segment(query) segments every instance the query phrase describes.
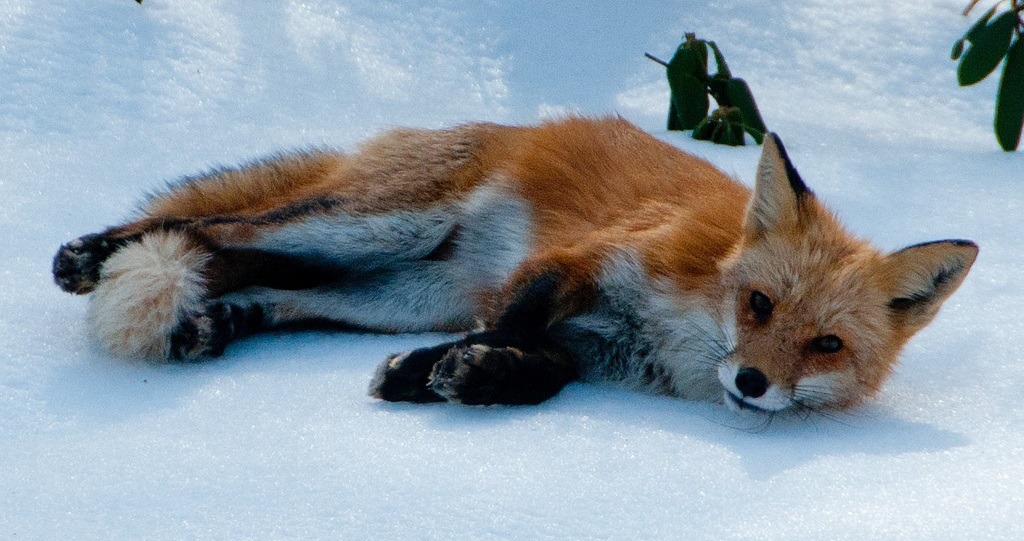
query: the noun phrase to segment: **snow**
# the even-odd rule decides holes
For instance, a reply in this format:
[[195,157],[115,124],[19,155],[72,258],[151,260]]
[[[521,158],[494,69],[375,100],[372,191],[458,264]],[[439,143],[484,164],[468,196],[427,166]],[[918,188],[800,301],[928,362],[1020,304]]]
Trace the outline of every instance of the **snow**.
[[[957,89],[948,48],[967,26],[960,0],[902,2],[794,0],[781,7],[765,2],[570,2],[476,1],[176,0],[57,2],[7,0],[0,4],[0,210],[0,315],[0,536],[21,539],[337,538],[344,539],[1018,539],[1024,537],[1024,364],[1020,238],[1024,228],[1023,153],[1000,153],[990,130],[994,83]],[[803,176],[854,231],[889,249],[937,238],[971,238],[983,248],[971,275],[931,326],[909,344],[898,371],[875,402],[847,414],[775,420],[771,425],[713,404],[691,403],[578,383],[539,408],[384,405],[364,395],[373,367],[388,354],[441,341],[444,334],[387,336],[319,331],[268,334],[232,346],[222,360],[186,366],[140,364],[112,358],[89,340],[84,324],[87,300],[62,294],[49,279],[50,260],[59,243],[125,219],[133,202],[168,179],[290,147],[347,146],[390,125],[443,126],[469,120],[528,122],[569,111],[621,114],[666,140],[704,156],[741,179],[750,181],[759,149],[719,147],[662,131],[668,94],[662,70],[640,54],[668,55],[686,29],[718,41],[735,73],[750,83],[768,125],[781,134]]]

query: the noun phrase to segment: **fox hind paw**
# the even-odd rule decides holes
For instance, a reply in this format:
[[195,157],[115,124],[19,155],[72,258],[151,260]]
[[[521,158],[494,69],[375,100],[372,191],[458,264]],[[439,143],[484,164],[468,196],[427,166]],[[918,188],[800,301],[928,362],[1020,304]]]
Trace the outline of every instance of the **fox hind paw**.
[[[168,356],[171,360],[182,361],[191,361],[206,357],[220,357],[229,343],[246,332],[254,324],[251,320],[261,315],[256,313],[246,313],[245,309],[237,305],[220,301],[212,301],[201,310],[188,315],[181,320],[171,334]],[[259,309],[255,307],[249,312]]]

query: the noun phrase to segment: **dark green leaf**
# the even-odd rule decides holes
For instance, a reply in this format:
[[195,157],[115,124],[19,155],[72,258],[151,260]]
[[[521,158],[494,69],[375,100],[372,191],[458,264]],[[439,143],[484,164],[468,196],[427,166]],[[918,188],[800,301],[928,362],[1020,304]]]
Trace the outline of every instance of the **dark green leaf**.
[[729,80],[717,74],[709,78],[708,83],[708,92],[713,97],[720,107],[728,107],[732,106],[732,102],[729,99],[727,92],[727,84]]
[[766,133],[752,128],[745,125],[743,126],[747,133],[749,133],[756,143],[757,144],[762,144]]
[[719,120],[711,137],[711,141],[718,144],[723,144],[731,146],[744,146],[744,140],[742,124],[730,122],[726,120]]
[[708,56],[706,43],[704,40],[696,39],[683,45],[692,49],[696,56],[698,63],[693,75],[702,81],[706,81],[709,76],[708,69]]
[[688,56],[680,60],[686,60],[685,68],[689,74],[703,81],[708,78],[707,42],[701,39],[697,39],[694,33],[686,33],[685,40],[678,48],[676,54],[669,63],[671,66],[672,62],[680,52],[686,52]]
[[732,78],[731,73],[725,60],[722,54],[714,41],[708,41],[707,44],[712,50],[716,63],[717,68],[716,77],[721,77],[727,79]]
[[743,146],[745,145],[743,124],[739,122],[728,122],[727,128],[728,134],[726,138],[725,143],[732,146]]
[[742,116],[744,125],[758,144],[762,142],[763,138],[763,134],[768,131],[762,119],[756,104],[748,86],[743,79],[735,78],[729,81],[727,85],[727,89],[729,100],[734,107],[738,108]]
[[998,4],[991,8],[980,18],[975,23],[964,35],[963,39],[967,41],[972,42],[983,32],[985,27],[998,7]]
[[740,110],[736,107],[727,106],[718,108],[712,113],[711,118],[716,124],[716,129],[712,135],[712,141],[719,144],[724,144],[732,146],[741,146],[745,144],[744,137],[743,116]]
[[1006,151],[1016,150],[1020,141],[1021,133],[1024,126],[1024,41],[1019,35],[1008,53],[1001,78],[996,100],[994,127],[997,138],[1002,148]]
[[971,44],[961,58],[957,73],[960,86],[967,86],[979,82],[991,73],[1007,53],[1013,34],[1013,30],[1018,20],[1017,14],[1011,10],[1002,14],[978,32],[971,39]]
[[[680,47],[668,64],[667,71],[668,80],[671,91],[671,99],[679,120],[679,129],[685,130],[692,129],[706,116],[709,105],[706,82],[695,75],[706,69],[701,63],[700,55],[695,48],[687,47]],[[706,49],[702,42],[699,48],[704,49],[706,54]]]
[[965,44],[965,40],[962,39],[955,42],[951,54],[951,60],[955,61],[959,59],[963,53]]
[[719,117],[731,123],[742,124],[744,119],[742,113],[738,107],[723,107],[716,111]]
[[713,132],[718,122],[710,117],[705,117],[693,131],[692,138],[699,140],[710,140]]
[[722,139],[725,129],[725,121],[718,120],[713,122],[713,131],[712,129],[710,140],[715,143],[719,143]]
[[674,103],[674,100],[670,99],[670,105],[669,114],[667,122],[667,129],[670,131],[680,131],[684,130],[681,123],[678,113]]
[[702,119],[706,116],[710,104],[705,85],[694,77],[687,75],[680,75],[670,80],[671,98],[680,123],[679,127],[684,130],[691,129]]
[[766,132],[755,129],[745,124],[743,126],[747,133],[749,133],[756,143],[759,144],[763,143]]

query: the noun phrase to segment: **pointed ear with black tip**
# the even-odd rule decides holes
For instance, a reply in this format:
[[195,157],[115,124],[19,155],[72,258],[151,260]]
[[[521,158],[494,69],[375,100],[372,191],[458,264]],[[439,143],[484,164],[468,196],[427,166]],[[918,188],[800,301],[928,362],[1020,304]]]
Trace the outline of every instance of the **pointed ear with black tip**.
[[898,323],[914,329],[920,329],[932,320],[942,304],[958,287],[966,276],[978,254],[978,246],[972,242],[964,240],[943,240],[911,246],[888,255],[883,263],[882,274],[883,283],[889,288],[890,299],[888,303],[889,310]]
[[744,227],[748,239],[756,239],[778,228],[795,227],[799,222],[802,203],[814,197],[812,192],[804,183],[789,158],[780,138],[774,133],[768,133],[764,139],[762,153],[758,167],[753,195],[747,210]]

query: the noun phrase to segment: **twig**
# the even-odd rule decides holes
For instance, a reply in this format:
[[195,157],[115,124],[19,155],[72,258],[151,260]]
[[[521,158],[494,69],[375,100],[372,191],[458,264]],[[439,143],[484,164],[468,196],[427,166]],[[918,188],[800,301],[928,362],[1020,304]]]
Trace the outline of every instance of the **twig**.
[[966,17],[969,13],[976,5],[980,0],[972,0],[962,13],[962,16]]
[[645,52],[644,55],[649,59],[667,68],[668,67],[668,63],[656,57],[649,53]]

